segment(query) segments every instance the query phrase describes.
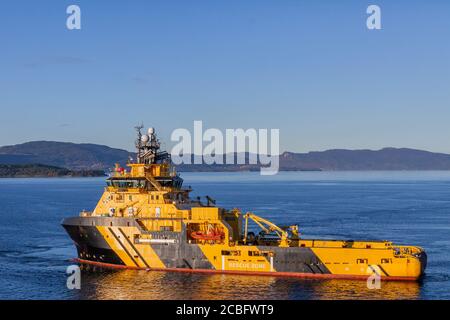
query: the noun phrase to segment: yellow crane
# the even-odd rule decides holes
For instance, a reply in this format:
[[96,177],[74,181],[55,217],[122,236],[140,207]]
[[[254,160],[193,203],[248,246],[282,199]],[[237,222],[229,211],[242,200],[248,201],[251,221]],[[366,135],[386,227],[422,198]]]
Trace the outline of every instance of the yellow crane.
[[[298,226],[296,225],[285,227],[280,227],[268,220],[260,217],[248,211],[244,216],[245,220],[244,238],[243,240],[245,244],[247,242],[248,232],[248,220],[250,219],[253,221],[266,233],[275,232],[280,239],[281,239],[280,243],[280,247],[289,247],[290,240],[298,240],[299,238]],[[292,237],[289,237],[289,234],[287,230],[291,230],[292,234]]]

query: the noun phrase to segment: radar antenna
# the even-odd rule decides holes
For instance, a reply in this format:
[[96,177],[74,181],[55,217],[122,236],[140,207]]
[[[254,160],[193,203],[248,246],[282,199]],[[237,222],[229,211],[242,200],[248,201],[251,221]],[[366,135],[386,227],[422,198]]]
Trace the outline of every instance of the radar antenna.
[[170,156],[166,151],[160,152],[159,151],[161,145],[159,140],[156,135],[154,128],[149,128],[147,134],[142,134],[141,130],[145,127],[141,123],[141,125],[135,127],[137,134],[136,144],[137,152],[137,163],[149,164],[153,164],[170,161]]

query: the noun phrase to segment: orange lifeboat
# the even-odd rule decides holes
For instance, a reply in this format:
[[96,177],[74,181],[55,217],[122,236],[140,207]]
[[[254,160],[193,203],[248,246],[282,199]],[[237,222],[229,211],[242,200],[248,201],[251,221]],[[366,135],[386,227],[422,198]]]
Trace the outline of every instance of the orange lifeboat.
[[214,229],[212,230],[207,232],[197,231],[192,232],[191,235],[192,238],[198,240],[222,240],[224,237],[224,233],[216,229]]

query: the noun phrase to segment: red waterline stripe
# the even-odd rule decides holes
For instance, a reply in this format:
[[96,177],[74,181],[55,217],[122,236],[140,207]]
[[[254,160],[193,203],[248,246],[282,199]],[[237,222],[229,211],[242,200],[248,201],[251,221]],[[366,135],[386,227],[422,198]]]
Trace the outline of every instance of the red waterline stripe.
[[[311,279],[329,279],[362,280],[366,281],[369,276],[359,275],[351,275],[329,274],[313,274],[305,273],[283,272],[271,272],[249,271],[216,270],[200,269],[170,268],[148,268],[129,266],[98,262],[76,258],[71,260],[83,264],[95,265],[107,268],[118,269],[128,269],[152,271],[195,273],[212,274],[223,274],[244,275],[248,276],[255,275],[261,276],[284,277]],[[417,281],[418,277],[381,276],[381,279],[387,281]]]

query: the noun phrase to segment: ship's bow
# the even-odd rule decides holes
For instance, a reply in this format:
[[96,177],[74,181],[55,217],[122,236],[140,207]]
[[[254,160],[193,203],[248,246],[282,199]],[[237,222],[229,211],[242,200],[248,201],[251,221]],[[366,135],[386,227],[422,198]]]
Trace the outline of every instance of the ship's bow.
[[83,217],[70,217],[63,220],[61,224],[74,242],[77,249],[79,260],[90,262],[97,262],[106,264],[123,265],[124,263],[120,258],[108,244],[99,230],[97,226],[98,224],[94,217],[89,218]]

